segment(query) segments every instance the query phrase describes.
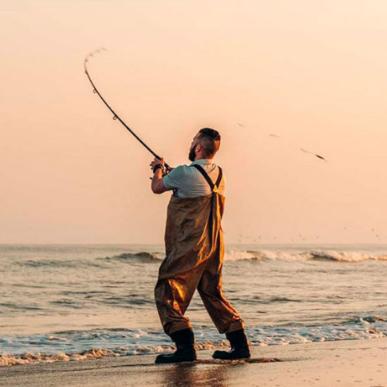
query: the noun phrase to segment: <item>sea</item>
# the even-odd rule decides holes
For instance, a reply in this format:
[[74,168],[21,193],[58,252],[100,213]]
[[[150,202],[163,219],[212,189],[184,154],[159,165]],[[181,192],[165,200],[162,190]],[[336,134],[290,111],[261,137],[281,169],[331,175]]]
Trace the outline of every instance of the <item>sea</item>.
[[[67,361],[99,358],[106,356],[128,356],[159,353],[173,349],[170,339],[163,333],[154,302],[154,289],[160,264],[165,257],[163,246],[153,245],[0,245],[0,365],[27,364],[39,362]],[[239,312],[244,320],[249,341],[253,346],[286,345],[297,343],[348,340],[367,340],[387,336],[387,245],[227,245],[223,270],[224,293]],[[192,321],[198,350],[228,345],[223,334],[218,333],[196,293],[186,314]]]

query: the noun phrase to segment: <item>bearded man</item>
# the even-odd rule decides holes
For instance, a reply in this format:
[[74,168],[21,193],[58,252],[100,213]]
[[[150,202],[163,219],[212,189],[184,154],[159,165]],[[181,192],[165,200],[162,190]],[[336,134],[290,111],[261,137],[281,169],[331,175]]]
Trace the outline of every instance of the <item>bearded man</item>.
[[154,173],[151,186],[153,192],[159,194],[172,190],[173,194],[168,206],[165,239],[166,256],[159,269],[158,281],[155,287],[155,299],[158,312],[164,331],[176,345],[176,351],[171,354],[161,354],[157,356],[156,363],[170,363],[197,360],[194,344],[194,336],[191,324],[185,314],[196,288],[207,311],[219,332],[225,334],[231,345],[231,351],[215,351],[212,356],[216,359],[238,359],[250,357],[249,345],[244,330],[244,323],[237,311],[224,296],[222,286],[222,271],[224,251],[223,231],[221,225],[225,199],[224,195],[225,183],[222,169],[212,160],[219,149],[221,140],[220,134],[215,129],[203,128],[193,138],[189,152],[190,165],[182,165],[172,169],[167,175],[164,166],[164,161],[156,158],[150,163]]

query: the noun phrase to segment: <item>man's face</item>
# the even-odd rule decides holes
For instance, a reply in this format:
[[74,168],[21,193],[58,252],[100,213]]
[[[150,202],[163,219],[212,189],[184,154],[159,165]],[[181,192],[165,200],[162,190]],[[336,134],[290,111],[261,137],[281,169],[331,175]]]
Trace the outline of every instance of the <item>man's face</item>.
[[195,150],[196,152],[196,147],[199,143],[198,139],[199,135],[198,133],[193,139],[191,143],[191,147],[190,148],[188,157],[190,161],[194,161],[196,156]]

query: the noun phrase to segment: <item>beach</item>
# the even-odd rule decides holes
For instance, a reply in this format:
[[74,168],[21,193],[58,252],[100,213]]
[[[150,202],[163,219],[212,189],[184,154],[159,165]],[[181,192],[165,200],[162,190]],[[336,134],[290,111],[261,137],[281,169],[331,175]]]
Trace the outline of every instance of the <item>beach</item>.
[[[211,361],[210,351],[199,351],[200,361],[193,364],[187,363],[171,365],[153,365],[154,356],[144,355],[111,358],[107,357],[97,360],[74,362],[58,362],[47,364],[20,365],[0,368],[0,386],[142,386],[146,385],[159,386],[194,386],[198,385],[225,386],[319,386],[323,387],[340,386],[361,386],[378,387],[387,386],[387,338],[368,340],[352,340],[316,343],[296,344],[284,346],[253,347],[253,360],[249,362],[238,361],[232,362]],[[281,361],[270,361],[276,359]]]
[[0,285],[2,297],[0,308],[0,386],[50,386],[203,385],[226,386],[230,385],[283,386],[387,386],[387,309],[386,260],[387,246],[332,246],[248,245],[230,246],[226,252],[224,271],[225,294],[236,306],[246,321],[246,331],[254,355],[251,362],[224,363],[211,360],[211,354],[215,348],[228,348],[228,343],[213,325],[197,293],[187,312],[192,322],[200,361],[194,364],[154,365],[154,358],[160,353],[172,351],[174,347],[161,328],[154,303],[153,292],[159,266],[164,256],[163,246],[154,245],[2,245],[0,249],[1,272],[4,280]]

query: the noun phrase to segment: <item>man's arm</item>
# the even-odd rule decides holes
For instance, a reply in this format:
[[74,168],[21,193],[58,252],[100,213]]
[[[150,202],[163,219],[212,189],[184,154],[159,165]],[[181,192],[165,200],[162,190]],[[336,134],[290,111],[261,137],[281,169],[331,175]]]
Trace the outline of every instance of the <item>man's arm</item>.
[[152,192],[156,194],[161,194],[169,190],[170,189],[167,189],[163,183],[163,177],[162,168],[158,168],[160,169],[157,169],[153,176],[151,186]]
[[166,187],[165,186],[163,182],[163,178],[164,160],[162,159],[160,160],[155,158],[151,163],[150,166],[151,166],[154,173],[152,180],[151,187],[153,193],[157,194],[161,194],[171,189]]

